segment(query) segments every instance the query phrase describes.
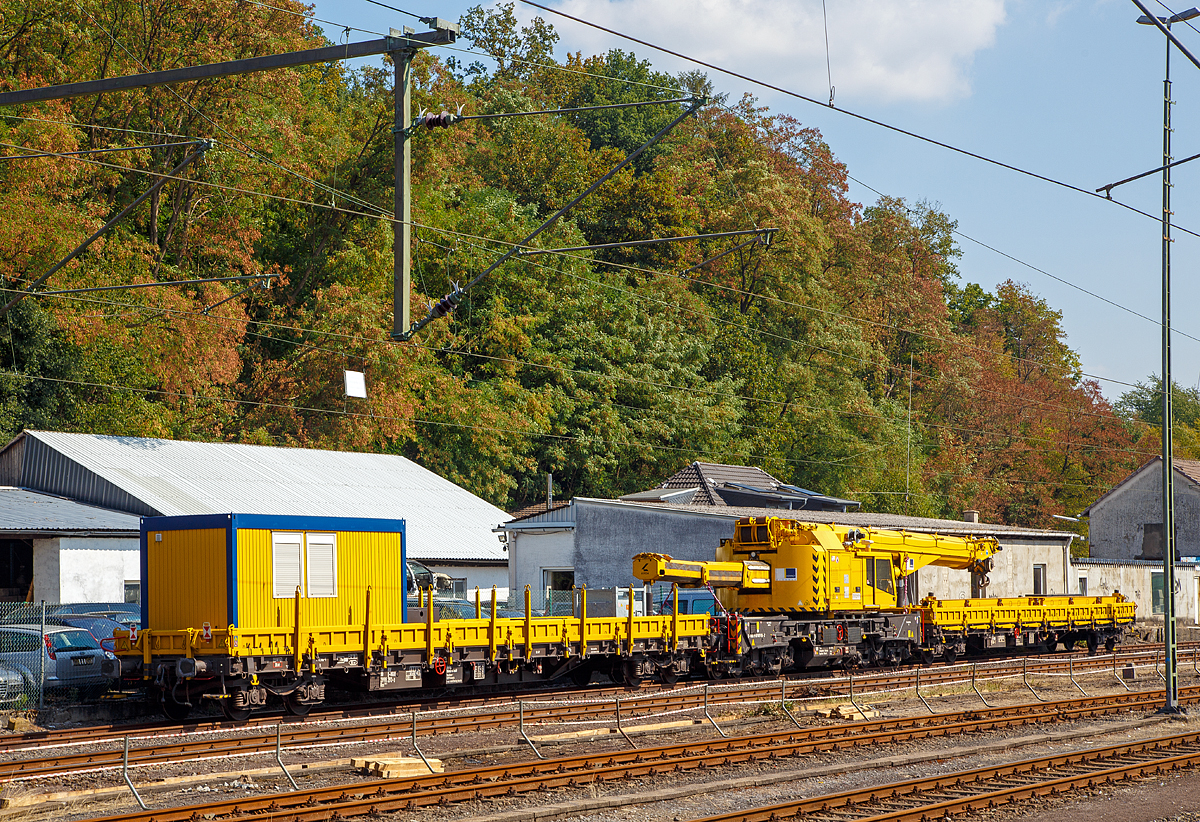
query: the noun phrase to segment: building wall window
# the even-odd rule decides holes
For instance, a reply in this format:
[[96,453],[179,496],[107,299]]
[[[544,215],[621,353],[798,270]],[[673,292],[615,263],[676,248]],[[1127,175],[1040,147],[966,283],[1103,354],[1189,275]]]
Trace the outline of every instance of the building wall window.
[[1087,577],[1078,577],[1079,589],[1079,594],[1082,596],[1086,596],[1088,592],[1088,581]]
[[1047,566],[1044,564],[1035,564],[1033,567],[1033,594],[1036,596],[1044,596],[1046,593],[1046,580]]
[[131,604],[141,604],[141,588],[140,581],[136,580],[126,580],[124,583],[124,602]]
[[272,589],[274,598],[293,598],[302,582],[302,535],[298,533],[272,532]]
[[306,537],[306,574],[307,596],[315,598],[332,598],[337,596],[336,534],[320,534],[308,533]]
[[451,590],[453,598],[458,599],[467,599],[467,582],[466,578],[451,578]]
[[1151,572],[1151,578],[1152,600],[1152,614],[1165,614],[1163,572]]
[[569,591],[574,585],[574,573],[573,569],[543,569],[543,586],[546,590],[559,591]]

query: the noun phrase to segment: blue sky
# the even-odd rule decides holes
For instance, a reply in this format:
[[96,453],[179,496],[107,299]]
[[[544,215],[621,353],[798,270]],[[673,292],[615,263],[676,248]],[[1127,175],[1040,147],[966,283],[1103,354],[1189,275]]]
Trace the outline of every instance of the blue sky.
[[[1088,190],[1160,166],[1164,38],[1155,28],[1134,24],[1140,13],[1130,0],[827,0],[828,62],[838,106]],[[1160,229],[1154,219],[864,123],[821,105],[812,105],[709,71],[718,89],[736,99],[748,91],[775,110],[818,128],[854,177],[885,194],[935,203],[958,221],[961,233],[1016,259],[1012,260],[960,236],[962,280],[992,288],[1008,278],[1023,282],[1061,313],[1069,343],[1080,355],[1085,373],[1099,377],[1105,396],[1115,401],[1133,383],[1160,371]],[[547,5],[823,101],[829,97],[821,0],[550,0]],[[1183,385],[1200,385],[1200,341],[1200,301],[1200,239],[1176,231],[1172,267],[1174,377]],[[1200,153],[1200,71],[1176,51],[1172,56],[1174,158]],[[672,73],[695,66],[540,11],[559,33],[561,49],[592,54],[622,47]],[[376,31],[420,22],[361,0],[316,0],[316,17]],[[1200,233],[1199,160],[1174,170],[1174,223]],[[1155,176],[1118,188],[1114,198],[1156,215],[1160,212],[1161,181]],[[430,0],[385,1],[414,13],[456,20],[472,3]],[[1200,32],[1178,23],[1174,33],[1200,56]],[[1035,267],[1151,319],[1136,316],[1040,273]],[[867,205],[877,195],[856,184],[851,196]],[[517,14],[525,21],[537,11],[518,3]],[[341,39],[341,28],[326,26],[331,41]],[[1142,0],[1166,16],[1162,4]]]

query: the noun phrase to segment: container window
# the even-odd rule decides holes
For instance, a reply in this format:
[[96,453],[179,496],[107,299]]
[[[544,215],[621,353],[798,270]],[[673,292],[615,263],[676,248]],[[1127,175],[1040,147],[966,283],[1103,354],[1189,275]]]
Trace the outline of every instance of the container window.
[[302,581],[302,572],[301,535],[297,533],[272,533],[272,582],[274,598],[293,598]]
[[332,598],[337,596],[336,571],[336,536],[332,534],[306,534],[307,558],[307,593],[309,597],[320,598]]

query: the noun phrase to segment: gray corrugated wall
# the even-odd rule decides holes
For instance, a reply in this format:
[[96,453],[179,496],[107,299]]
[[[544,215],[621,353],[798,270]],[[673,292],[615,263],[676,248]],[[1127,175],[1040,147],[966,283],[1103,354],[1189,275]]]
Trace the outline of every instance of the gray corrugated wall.
[[36,434],[28,432],[8,452],[20,449],[24,452],[14,458],[11,463],[7,461],[0,468],[6,470],[12,465],[20,466],[20,471],[12,485],[57,495],[77,501],[143,516],[159,516],[159,512],[36,438]]
[[16,437],[10,445],[0,452],[0,484],[20,488],[22,460],[26,436],[23,432]]

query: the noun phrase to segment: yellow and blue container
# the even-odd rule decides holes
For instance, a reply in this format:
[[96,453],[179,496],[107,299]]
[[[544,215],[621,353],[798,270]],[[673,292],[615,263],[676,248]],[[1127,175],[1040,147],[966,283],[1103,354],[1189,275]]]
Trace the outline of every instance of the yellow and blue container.
[[236,627],[251,630],[292,628],[298,618],[303,625],[351,625],[365,621],[368,606],[372,622],[405,623],[406,565],[405,525],[404,520],[232,513],[228,514],[142,518],[141,527],[142,628],[158,631],[179,631],[207,625],[213,632]]

